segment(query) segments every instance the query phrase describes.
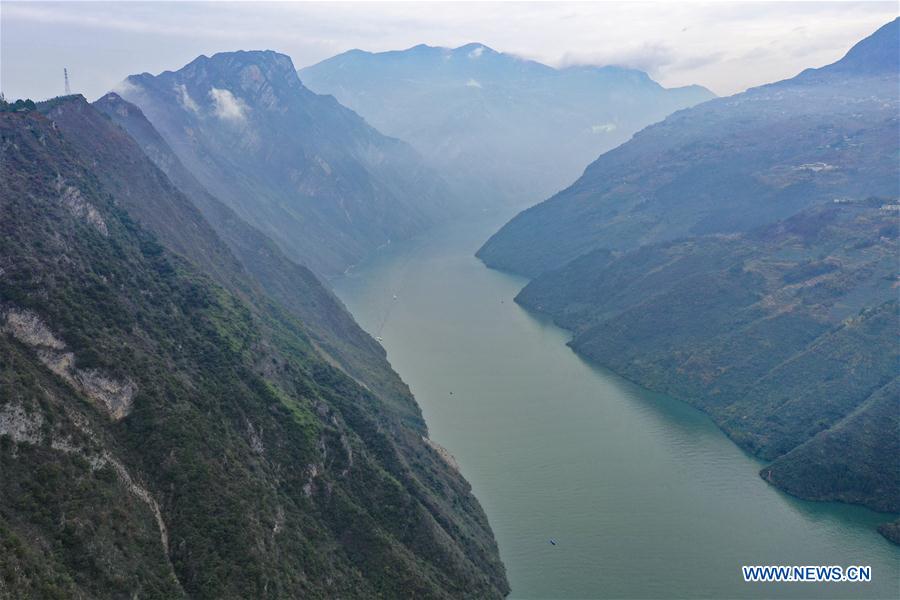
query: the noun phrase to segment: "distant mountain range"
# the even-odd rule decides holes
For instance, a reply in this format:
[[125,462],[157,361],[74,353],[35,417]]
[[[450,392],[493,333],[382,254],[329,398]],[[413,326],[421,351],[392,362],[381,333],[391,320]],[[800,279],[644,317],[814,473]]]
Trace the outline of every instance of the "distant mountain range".
[[411,143],[433,168],[444,173],[462,202],[471,207],[490,207],[505,203],[525,207],[569,184],[599,154],[624,142],[636,131],[678,110],[715,97],[700,85],[666,90],[643,72],[627,68],[582,66],[557,69],[473,43],[453,49],[419,45],[404,51],[372,53],[354,49],[299,71],[304,84],[318,93],[331,94],[379,130]]
[[490,528],[466,481],[431,439],[414,398],[385,360],[384,350],[355,324],[340,302],[305,268],[288,259],[275,244],[200,185],[136,107],[110,93],[93,106],[77,95],[36,104],[0,106],[0,179],[0,456],[0,552],[3,556],[0,596],[44,598],[112,597],[205,598],[298,597],[503,597],[509,589]]
[[[516,216],[479,250],[478,256],[490,266],[535,276],[595,249],[628,250],[643,244],[697,234],[742,231],[788,216],[805,207],[837,198],[864,198],[870,195],[894,195],[897,189],[896,132],[898,117],[897,72],[891,38],[898,28],[892,23],[853,48],[842,60],[830,66],[805,71],[796,77],[678,112],[635,135],[634,139],[595,160],[573,184],[548,200]],[[885,48],[887,57],[872,56],[872,48]]]
[[324,275],[335,275],[369,255],[378,246],[419,233],[450,209],[450,198],[443,180],[421,162],[415,151],[402,141],[384,136],[331,97],[316,95],[301,84],[290,58],[274,52],[241,51],[199,57],[178,71],[130,76],[118,89],[118,94],[140,108],[178,158],[207,190],[281,247],[289,257]]
[[[900,20],[894,20],[855,46],[836,64],[805,71],[794,78],[682,110],[597,159],[572,186],[512,219],[477,252],[486,264],[533,277],[516,300],[575,332],[571,345],[578,353],[647,387],[669,393],[707,411],[738,445],[772,463],[761,471],[766,480],[800,497],[858,503],[883,511],[900,512],[900,413],[898,320],[900,193]],[[882,530],[895,537],[900,523]]]

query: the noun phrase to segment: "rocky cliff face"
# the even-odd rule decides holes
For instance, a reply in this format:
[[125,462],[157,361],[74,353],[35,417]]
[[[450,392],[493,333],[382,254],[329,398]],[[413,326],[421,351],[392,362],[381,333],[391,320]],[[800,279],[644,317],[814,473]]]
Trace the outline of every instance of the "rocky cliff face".
[[3,189],[0,193],[0,312],[4,316],[0,338],[0,502],[5,508],[0,520],[0,595],[28,597],[245,597],[502,596],[508,588],[489,527],[467,484],[423,438],[428,433],[409,394],[389,397],[322,353],[300,314],[271,298],[180,191],[126,133],[77,96],[40,105],[40,111],[0,114]]

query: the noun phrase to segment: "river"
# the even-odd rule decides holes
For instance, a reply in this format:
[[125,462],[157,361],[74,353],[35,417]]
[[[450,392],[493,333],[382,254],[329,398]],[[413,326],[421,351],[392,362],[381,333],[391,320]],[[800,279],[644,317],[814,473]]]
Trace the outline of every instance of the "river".
[[[485,510],[497,538],[515,598],[638,598],[837,597],[900,598],[900,550],[876,534],[875,525],[890,518],[859,507],[802,501],[777,491],[757,475],[762,464],[740,450],[702,413],[681,402],[642,389],[606,371],[588,365],[567,347],[568,333],[526,312],[512,301],[526,280],[485,268],[473,255],[482,242],[506,221],[506,215],[486,215],[479,219],[447,225],[412,241],[386,247],[375,257],[332,284],[364,329],[381,338],[393,366],[409,384],[423,410],[432,438],[452,452]],[[761,564],[808,565],[872,565],[872,583],[792,584],[747,584],[741,577],[740,566]]]

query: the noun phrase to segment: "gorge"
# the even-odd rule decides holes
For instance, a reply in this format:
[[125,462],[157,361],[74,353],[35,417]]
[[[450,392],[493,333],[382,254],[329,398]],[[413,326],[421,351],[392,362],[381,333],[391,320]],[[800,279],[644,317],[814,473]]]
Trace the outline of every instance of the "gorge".
[[[421,407],[433,438],[454,456],[488,514],[512,587],[510,598],[587,598],[601,590],[610,597],[777,598],[879,598],[897,595],[899,550],[875,531],[889,515],[843,504],[803,501],[784,494],[757,476],[762,463],[737,448],[705,414],[673,398],[649,392],[605,370],[590,366],[565,345],[570,335],[538,315],[532,315],[512,301],[527,280],[485,268],[472,254],[508,215],[496,214],[454,225],[389,248],[334,283],[336,291],[363,327],[383,338],[391,364],[409,384]],[[871,584],[779,586],[772,584],[747,585],[741,580],[740,565],[764,563],[839,564],[872,563],[875,575]]]

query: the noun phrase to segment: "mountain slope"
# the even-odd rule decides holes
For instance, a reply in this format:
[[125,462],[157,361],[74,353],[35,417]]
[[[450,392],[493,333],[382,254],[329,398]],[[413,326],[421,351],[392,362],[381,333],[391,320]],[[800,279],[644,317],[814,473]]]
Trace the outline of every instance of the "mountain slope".
[[900,512],[900,482],[897,377],[900,312],[898,305],[898,148],[900,140],[897,58],[900,24],[897,19],[858,44],[833,66],[808,70],[791,79],[682,111],[642,132],[621,147],[600,157],[570,189],[514,218],[478,252],[487,264],[534,275],[516,301],[548,316],[574,333],[570,345],[581,355],[651,389],[663,391],[703,409],[739,446],[771,463],[761,473],[767,481],[803,498],[859,503],[880,511]]
[[897,367],[900,363],[897,256],[900,251],[896,206],[876,200],[812,207],[780,223],[737,236],[705,236],[652,245],[618,256],[598,250],[529,282],[516,299],[526,307],[547,314],[575,333],[570,344],[578,353],[649,388],[669,393],[704,409],[733,440],[747,450],[774,463],[763,471],[767,481],[806,498],[861,503],[882,511],[900,512],[899,430],[891,425],[900,413],[900,396],[895,395]]
[[94,102],[94,106],[130,134],[147,156],[196,207],[241,264],[269,296],[302,322],[318,349],[356,379],[396,406],[398,412],[418,423],[420,416],[408,388],[393,371],[387,361],[384,349],[358,326],[337,298],[306,268],[288,259],[278,246],[240,218],[229,208],[210,194],[184,166],[138,108],[112,92]]
[[850,50],[842,60],[823,69],[808,70],[794,78],[680,111],[658,124],[639,132],[632,140],[598,158],[573,185],[548,200],[517,215],[481,248],[477,255],[488,265],[534,277],[595,249],[629,250],[643,244],[697,234],[742,231],[791,215],[804,207],[838,198],[862,199],[874,195],[894,198],[900,190],[896,173],[900,132],[897,59],[898,21],[893,21]]
[[183,163],[202,185],[245,220],[277,243],[291,257],[321,274],[332,275],[361,260],[380,245],[418,233],[448,210],[448,198],[443,182],[428,169],[410,147],[396,139],[383,136],[331,97],[315,95],[301,84],[289,57],[269,51],[221,53],[210,57],[201,56],[178,71],[130,76],[120,87],[119,94],[139,107]]
[[674,111],[714,97],[709,91],[697,86],[666,90],[640,71],[614,67],[574,67],[559,69],[492,50],[481,44],[470,44],[453,49],[421,45],[402,51],[371,53],[358,50],[349,51],[299,71],[302,79],[313,91],[334,95],[341,103],[358,112],[381,131],[409,142],[460,191],[459,195],[478,207],[509,203],[519,206],[536,202],[571,182],[595,156],[627,140],[634,132]]
[[421,418],[399,416],[384,399],[361,386],[322,358],[300,320],[267,298],[202,220],[154,221],[151,208],[187,217],[199,214],[148,158],[140,160],[133,140],[78,96],[41,105],[39,112],[1,113],[2,169],[0,259],[0,385],[0,463],[3,475],[0,526],[2,593],[18,597],[243,597],[374,597],[411,593],[421,597],[500,596],[508,589],[488,525],[465,481],[429,445]]

